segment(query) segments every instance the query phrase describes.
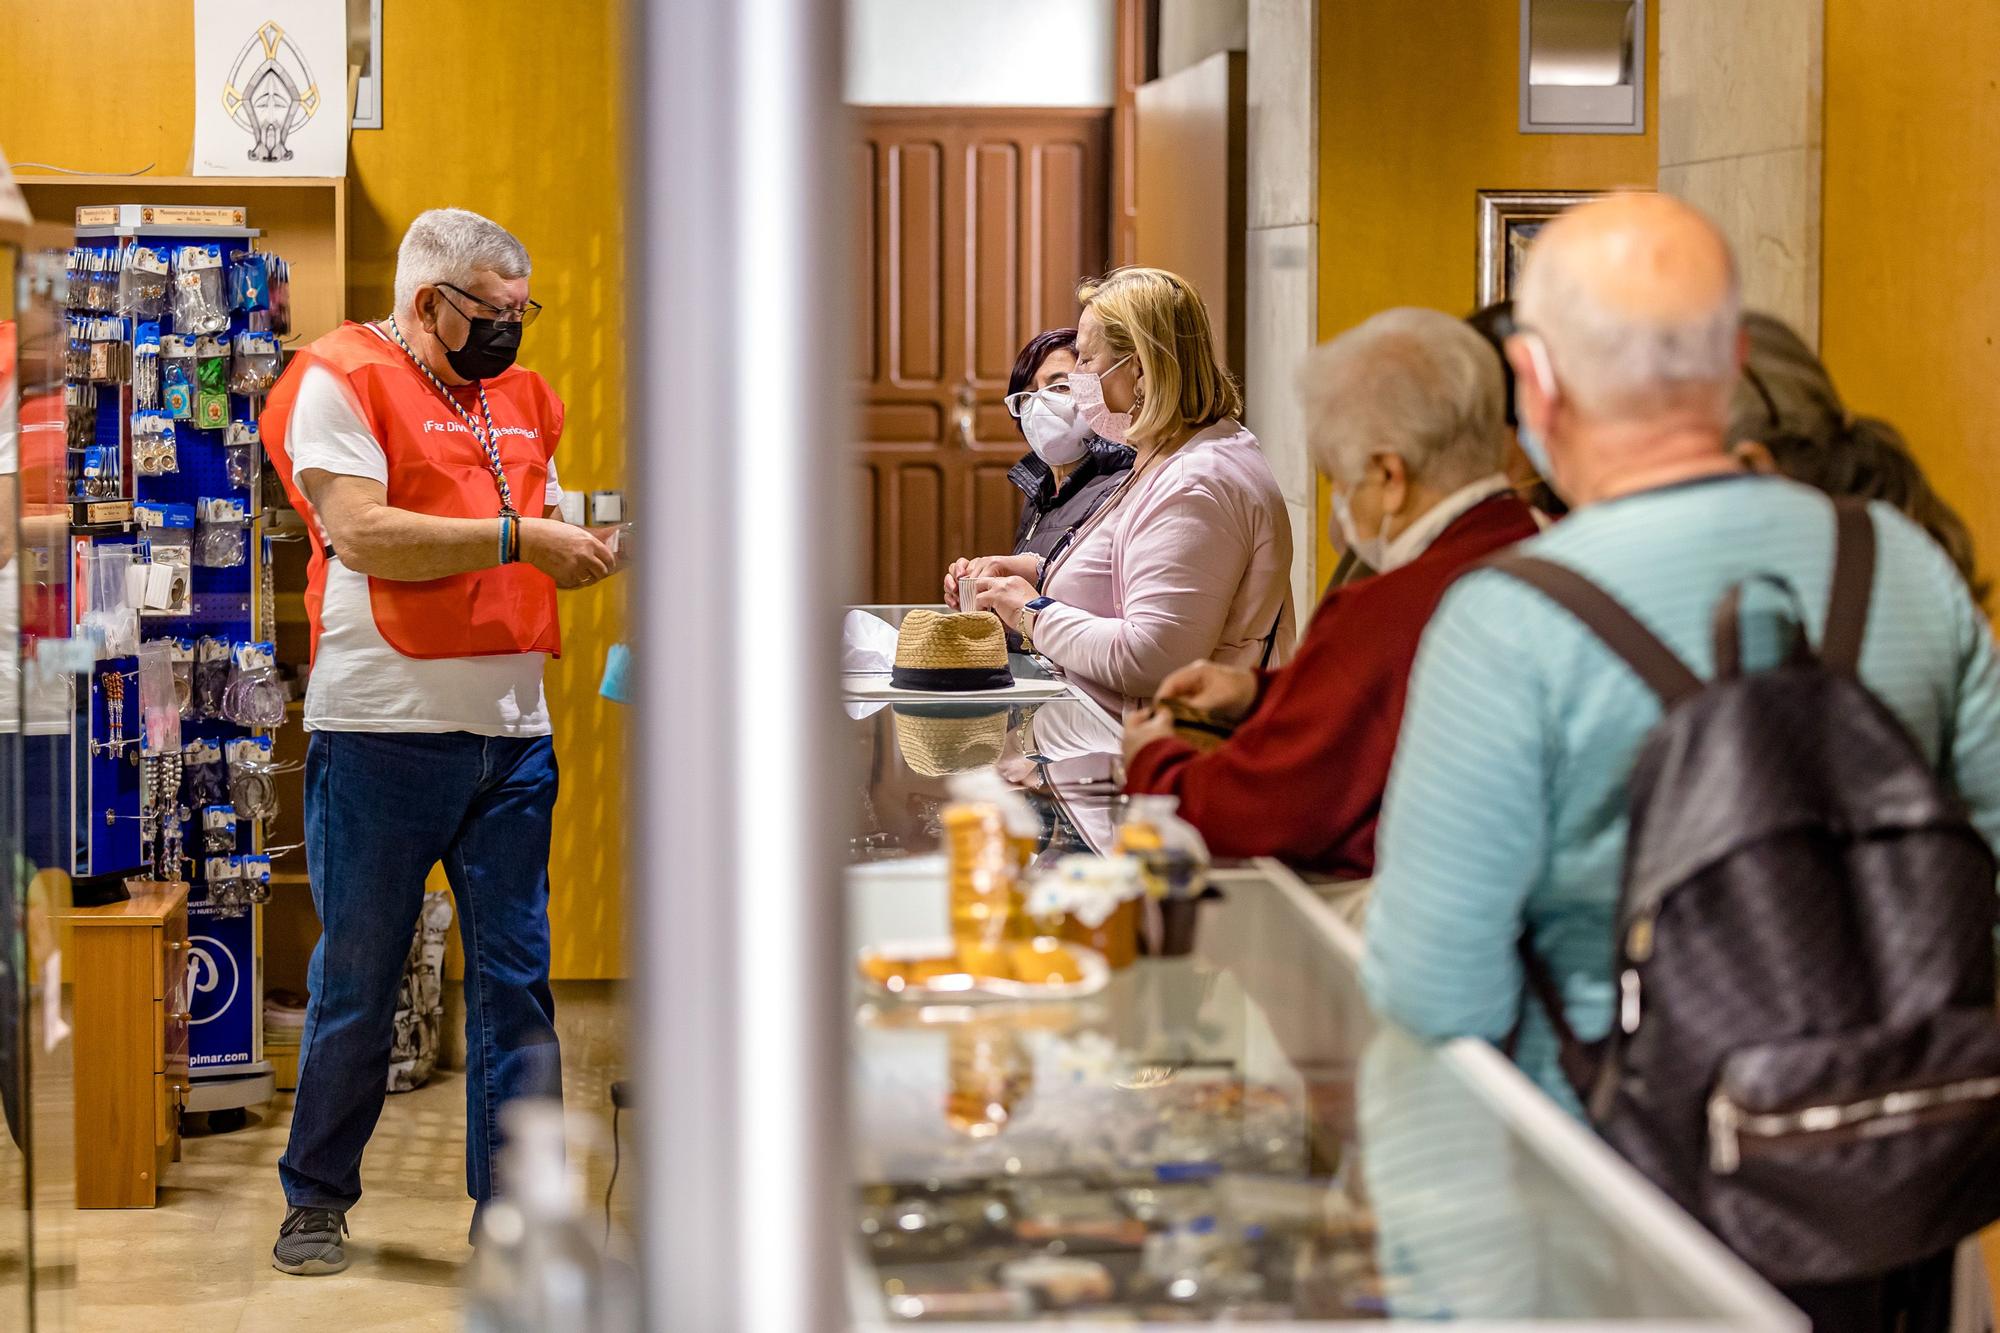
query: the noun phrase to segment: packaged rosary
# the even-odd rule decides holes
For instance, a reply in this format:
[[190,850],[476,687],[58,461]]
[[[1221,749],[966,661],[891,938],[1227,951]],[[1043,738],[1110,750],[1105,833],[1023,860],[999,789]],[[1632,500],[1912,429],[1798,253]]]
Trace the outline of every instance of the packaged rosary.
[[168,309],[169,267],[166,250],[140,241],[122,252],[118,286],[117,312],[131,319],[158,320]]
[[227,347],[222,339],[206,334],[196,339],[195,350],[196,386],[194,409],[194,420],[197,427],[204,430],[221,429],[228,423],[228,376]]

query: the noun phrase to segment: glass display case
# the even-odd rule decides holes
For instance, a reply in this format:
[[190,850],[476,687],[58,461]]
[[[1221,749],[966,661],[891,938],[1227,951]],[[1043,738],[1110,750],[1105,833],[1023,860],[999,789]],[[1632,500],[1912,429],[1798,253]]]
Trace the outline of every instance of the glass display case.
[[[1359,938],[1321,894],[1273,862],[1217,870],[1188,957],[1142,958],[1085,1000],[1002,1003],[898,1001],[856,984],[850,1045],[851,1161],[856,1190],[851,1283],[855,1327],[1032,1322],[1106,1328],[1212,1322],[1304,1327],[1378,1319],[1577,1320],[1803,1329],[1789,1306],[1481,1042],[1426,1045],[1372,1018],[1359,986]],[[1119,816],[1118,726],[1089,699],[1072,693],[1030,703],[965,700],[845,708],[864,768],[847,879],[850,935],[856,948],[949,935],[939,816],[951,773],[991,764],[1030,800],[1041,828],[1035,860],[1108,847]]]

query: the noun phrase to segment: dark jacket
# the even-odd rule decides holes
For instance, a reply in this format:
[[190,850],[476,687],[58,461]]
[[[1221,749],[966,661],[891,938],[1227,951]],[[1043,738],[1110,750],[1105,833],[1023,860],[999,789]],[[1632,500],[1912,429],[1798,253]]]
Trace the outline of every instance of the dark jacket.
[[1023,458],[1010,471],[1007,478],[1026,495],[1014,545],[1013,554],[1033,553],[1046,559],[1067,533],[1082,524],[1102,505],[1133,465],[1134,450],[1093,437],[1088,450],[1059,490],[1055,486],[1051,468],[1032,452]]

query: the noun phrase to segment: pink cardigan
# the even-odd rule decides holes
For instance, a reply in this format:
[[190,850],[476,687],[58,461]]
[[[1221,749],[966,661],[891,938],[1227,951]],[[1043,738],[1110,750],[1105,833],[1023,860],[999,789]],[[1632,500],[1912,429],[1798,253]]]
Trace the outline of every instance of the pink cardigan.
[[1110,710],[1150,697],[1167,673],[1203,657],[1245,667],[1282,665],[1290,655],[1296,629],[1289,580],[1293,544],[1283,496],[1254,436],[1232,419],[1208,427],[1098,514],[1049,573],[1044,592],[1056,602],[1036,614],[1033,646]]

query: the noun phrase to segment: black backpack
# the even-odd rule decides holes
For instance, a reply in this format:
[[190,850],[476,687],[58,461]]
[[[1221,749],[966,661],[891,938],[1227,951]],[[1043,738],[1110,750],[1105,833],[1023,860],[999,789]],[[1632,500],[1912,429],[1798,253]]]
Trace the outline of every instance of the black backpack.
[[1768,1279],[1790,1285],[1868,1278],[1938,1254],[2000,1216],[2000,1015],[1996,1015],[1994,930],[2000,907],[1995,855],[1891,712],[1857,677],[1875,560],[1873,525],[1864,506],[1841,503],[1825,642],[1815,655],[1798,633],[1782,666],[1745,675],[1740,669],[1740,584],[1719,602],[1714,621],[1717,677],[1705,683],[1615,599],[1569,568],[1524,556],[1503,556],[1487,565],[1533,586],[1579,618],[1662,698],[1664,716],[1643,744],[1630,779],[1630,836],[1616,921],[1614,1024],[1603,1042],[1584,1044],[1570,1030],[1554,979],[1524,937],[1521,950],[1529,991],[1551,1018],[1567,1075],[1605,1140]]

